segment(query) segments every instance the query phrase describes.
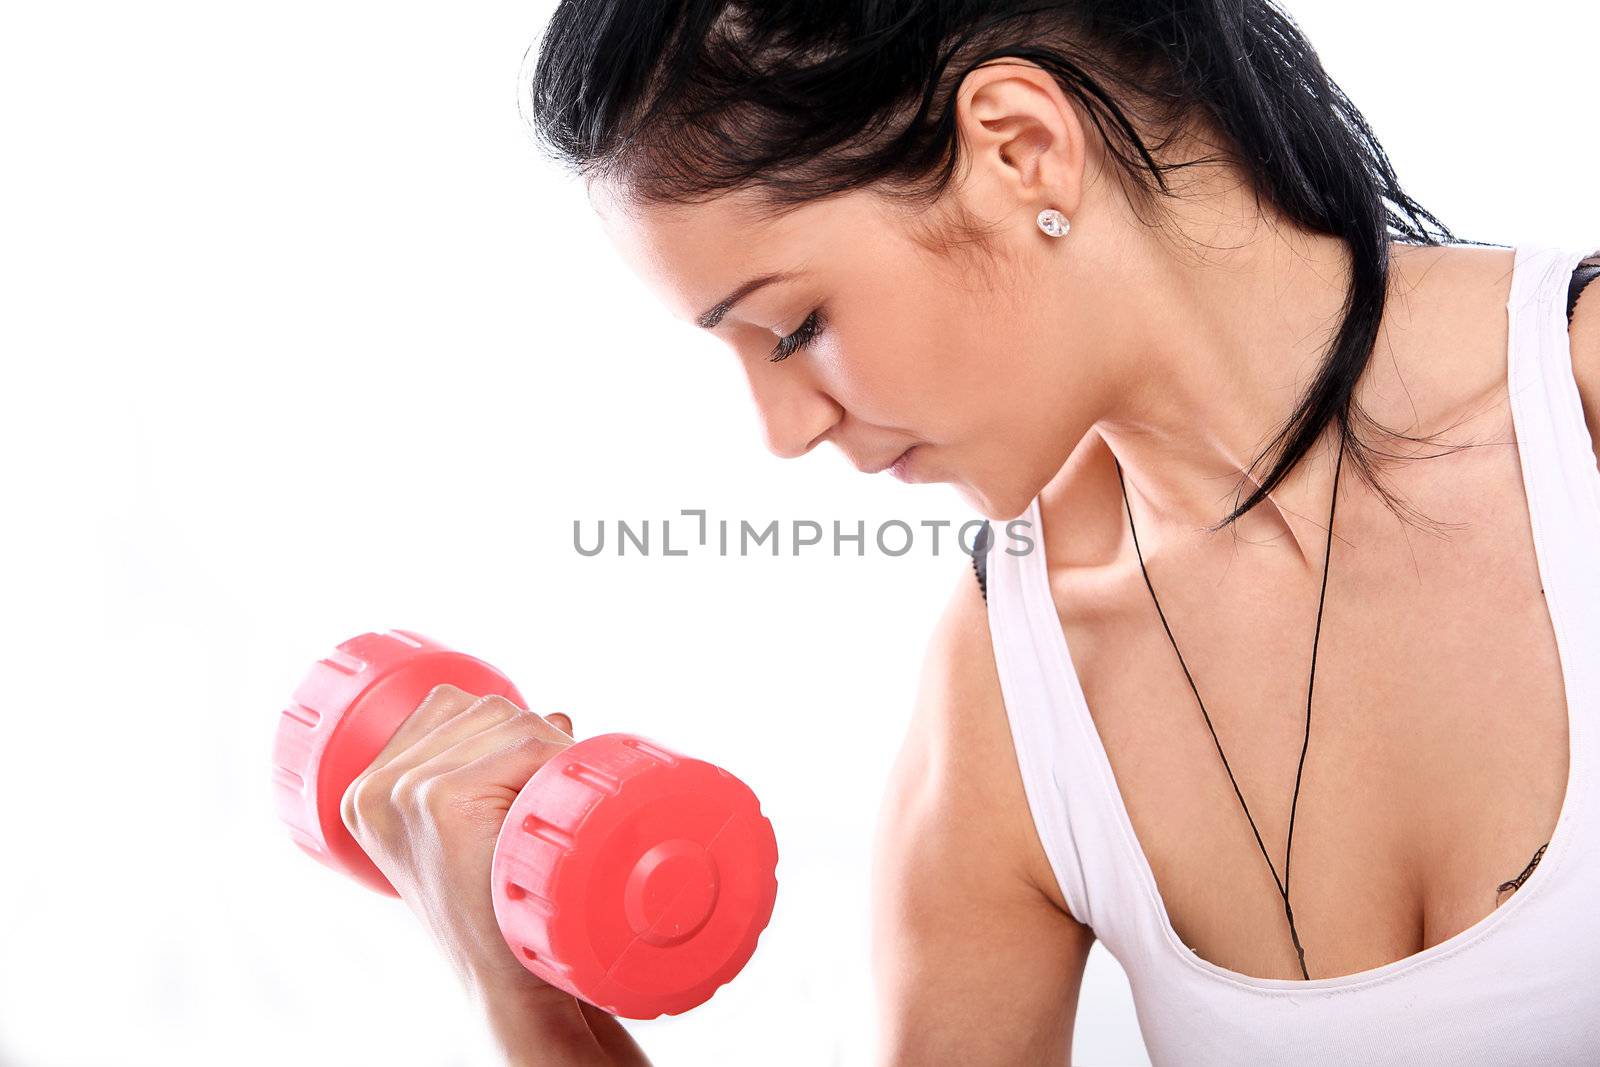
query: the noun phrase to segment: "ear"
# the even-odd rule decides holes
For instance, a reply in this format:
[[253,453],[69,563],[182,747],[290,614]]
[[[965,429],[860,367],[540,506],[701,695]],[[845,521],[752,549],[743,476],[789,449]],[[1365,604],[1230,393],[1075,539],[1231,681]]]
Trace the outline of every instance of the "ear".
[[970,205],[986,217],[997,218],[1022,210],[1031,226],[1039,209],[1052,205],[1071,218],[1082,204],[1089,145],[1079,111],[1050,74],[1032,62],[1008,59],[982,65],[967,75],[957,93],[957,128],[973,181],[973,195],[986,202]]

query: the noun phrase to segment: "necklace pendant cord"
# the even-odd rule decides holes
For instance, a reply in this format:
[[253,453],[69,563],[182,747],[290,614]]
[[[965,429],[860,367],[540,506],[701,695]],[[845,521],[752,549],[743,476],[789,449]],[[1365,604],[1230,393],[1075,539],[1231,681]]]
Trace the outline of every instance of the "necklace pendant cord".
[[[1325,599],[1336,503],[1345,439],[1342,432],[1330,502],[1323,570],[1313,641],[1307,692],[1306,725],[1291,807],[1285,854],[1284,874],[1281,880],[1251,815],[1196,686],[1168,624],[1144,564],[1120,463],[1114,458],[1133,540],[1143,576],[1164,628],[1195,697],[1222,762],[1284,902],[1285,915],[1303,979],[1310,980],[1303,947],[1294,922],[1288,883],[1295,814],[1309,741],[1316,658]],[[1528,876],[1526,870],[1516,882]]]

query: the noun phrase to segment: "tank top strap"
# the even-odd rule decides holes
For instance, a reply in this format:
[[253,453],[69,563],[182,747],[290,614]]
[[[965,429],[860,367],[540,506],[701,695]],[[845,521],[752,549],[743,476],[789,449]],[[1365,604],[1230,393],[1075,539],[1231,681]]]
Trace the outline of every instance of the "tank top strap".
[[1138,875],[1138,848],[1131,824],[1112,800],[1120,795],[1073,664],[1049,584],[1037,496],[1022,515],[993,529],[986,560],[987,610],[996,665],[1026,796],[1041,841],[1071,914],[1114,950],[1138,936],[1137,924],[1159,901],[1145,901],[1145,907],[1129,906],[1152,891]]
[[[1530,244],[1516,248],[1512,283],[1507,303],[1507,387],[1541,585],[1554,630],[1568,706],[1571,767],[1563,816],[1557,832],[1592,834],[1594,797],[1586,779],[1600,757],[1595,747],[1600,743],[1600,471],[1574,372],[1566,302],[1573,271],[1596,250]],[[1546,858],[1559,867],[1574,853],[1576,841],[1559,848],[1554,838]]]
[[1518,247],[1507,309],[1507,382],[1509,401],[1544,591],[1558,630],[1564,627],[1577,652],[1575,667],[1589,673],[1584,688],[1600,688],[1600,659],[1590,651],[1600,647],[1600,471],[1576,381],[1565,301],[1573,270],[1594,251],[1535,245]]
[[[996,667],[1025,792],[1037,831],[1070,911],[1130,969],[1155,961],[1165,932],[1164,905],[1125,808],[1073,663],[1049,582],[1037,496],[1024,513],[1005,523],[992,523],[981,566]],[[1565,677],[1573,751],[1567,796],[1574,813],[1591,803],[1583,769],[1597,764],[1588,751],[1600,738],[1600,574],[1600,477],[1572,368],[1566,313],[1568,285],[1576,265],[1596,251],[1537,246],[1517,247],[1508,302],[1508,389],[1539,565]],[[1575,832],[1597,820],[1575,814],[1557,833]],[[1573,854],[1552,844],[1549,863]]]

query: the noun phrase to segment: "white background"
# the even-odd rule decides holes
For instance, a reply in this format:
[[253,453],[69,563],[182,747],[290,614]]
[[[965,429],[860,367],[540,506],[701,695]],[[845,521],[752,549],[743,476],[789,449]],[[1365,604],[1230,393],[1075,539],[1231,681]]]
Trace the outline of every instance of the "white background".
[[[854,556],[582,558],[572,548],[572,520],[661,520],[689,507],[735,522],[973,518],[954,490],[860,476],[831,448],[785,464],[765,451],[733,357],[658,307],[609,250],[578,188],[538,157],[515,113],[517,66],[549,3],[9,4],[0,20],[0,405],[0,629],[5,719],[0,745],[0,1063],[30,1065],[488,1063],[485,1041],[451,974],[405,909],[333,876],[293,849],[274,817],[266,770],[278,710],[310,662],[362,630],[414,627],[506,669],[538,710],[570,712],[578,735],[633,730],[729,768],[756,788],[781,838],[780,897],[758,953],[740,977],[690,1014],[629,1025],[657,1064],[869,1064],[874,1019],[867,967],[869,846],[887,768],[904,732],[925,639],[954,582],[972,579],[959,550]],[[1455,4],[1301,0],[1290,8],[1385,144],[1409,191],[1466,239],[1600,244],[1592,50],[1600,20],[1590,3]],[[1077,1063],[1144,1062],[1125,978],[1097,945],[1081,999]]]

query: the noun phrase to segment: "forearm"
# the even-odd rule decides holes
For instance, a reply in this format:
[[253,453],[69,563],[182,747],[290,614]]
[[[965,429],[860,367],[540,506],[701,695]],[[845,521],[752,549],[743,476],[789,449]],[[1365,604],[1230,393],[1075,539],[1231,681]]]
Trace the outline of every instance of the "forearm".
[[595,1039],[611,1058],[608,1062],[616,1067],[653,1067],[649,1059],[630,1034],[614,1016],[586,1002],[577,1001]]
[[476,998],[508,1067],[651,1067],[650,1062],[628,1033],[611,1016],[570,996],[529,998],[518,991],[479,991]]

